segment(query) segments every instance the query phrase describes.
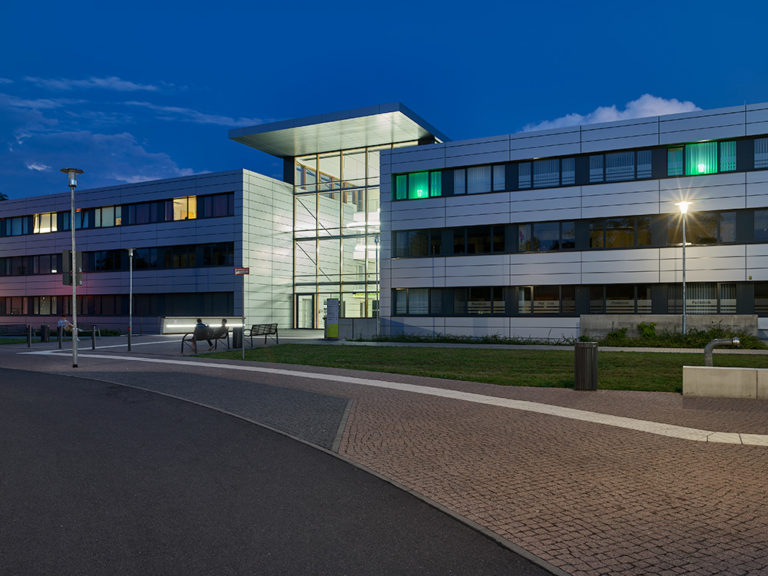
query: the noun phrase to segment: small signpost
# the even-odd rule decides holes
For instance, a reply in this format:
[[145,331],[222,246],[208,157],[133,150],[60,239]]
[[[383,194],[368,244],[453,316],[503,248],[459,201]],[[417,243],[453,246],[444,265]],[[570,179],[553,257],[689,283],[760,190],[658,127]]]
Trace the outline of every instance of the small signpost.
[[250,273],[249,267],[236,267],[233,273],[237,276],[242,276],[242,315],[240,332],[240,336],[242,351],[242,359],[245,360],[245,341],[244,337],[245,321],[245,305],[246,301],[245,292],[245,276]]

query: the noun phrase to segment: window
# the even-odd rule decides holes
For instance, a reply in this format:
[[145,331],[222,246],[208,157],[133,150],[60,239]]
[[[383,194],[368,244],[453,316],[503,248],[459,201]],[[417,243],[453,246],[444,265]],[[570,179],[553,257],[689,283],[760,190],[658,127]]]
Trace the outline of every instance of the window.
[[754,168],[759,169],[768,168],[768,138],[757,138],[754,142]]
[[764,209],[762,210],[755,210],[754,215],[754,241],[759,242],[768,242],[768,209]]
[[704,143],[685,145],[685,157],[686,175],[699,175],[716,173],[718,168],[717,155],[718,142],[706,142]]
[[[532,239],[531,224],[522,224],[518,226],[518,250],[522,252],[531,251],[532,247]],[[768,223],[768,215],[766,220]]]
[[575,249],[576,231],[575,222],[571,221],[565,221],[561,223],[561,238],[560,249]]
[[57,221],[57,213],[53,212],[48,213],[34,214],[33,219],[33,234],[56,232],[57,230],[58,219]]
[[617,153],[611,153],[605,154],[605,181],[612,182],[631,180],[635,178],[634,163],[635,152],[621,152]]
[[172,201],[172,217],[170,218],[166,214],[166,220],[178,221],[183,220],[196,219],[197,209],[197,202],[195,196],[176,197]]
[[527,189],[531,188],[531,162],[523,162],[518,164],[518,189]]
[[506,169],[505,165],[494,165],[493,168],[493,191],[504,191],[506,188]]
[[605,288],[605,314],[631,314],[635,312],[635,297],[633,285],[607,285]]
[[605,248],[604,235],[604,221],[594,221],[589,223],[589,248],[595,249],[596,248]]
[[589,157],[589,183],[600,183],[604,181],[604,168],[603,155],[594,155]]
[[535,286],[533,289],[533,314],[557,314],[560,312],[559,291],[559,286]]
[[563,158],[561,161],[561,185],[571,185],[575,184],[575,158]]
[[652,150],[641,150],[637,152],[637,164],[636,179],[646,179],[652,177]]
[[433,197],[437,197],[442,195],[442,171],[423,171],[406,174],[395,175],[394,180],[394,187],[393,200],[409,200]]
[[544,160],[538,160],[533,162],[533,184],[534,188],[558,186],[560,182],[560,159],[546,159]]
[[726,142],[720,142],[720,162],[719,171],[722,172],[735,171],[737,167],[737,160],[736,141],[728,141]]
[[683,174],[683,147],[673,147],[668,149],[667,160],[668,176],[678,176]]
[[467,175],[467,192],[470,194],[490,192],[491,190],[491,166],[479,166],[466,169]]
[[560,231],[558,222],[549,222],[545,223],[533,223],[533,251],[549,251],[559,249],[560,245],[559,241]]
[[632,217],[625,217],[621,218],[610,218],[605,221],[605,247],[610,249],[613,248],[630,248],[634,246],[634,225]]
[[466,193],[466,170],[462,169],[458,169],[454,171],[454,195],[462,195]]
[[429,246],[429,236],[427,230],[417,230],[408,232],[408,255],[411,257],[425,257],[430,253],[428,252]]

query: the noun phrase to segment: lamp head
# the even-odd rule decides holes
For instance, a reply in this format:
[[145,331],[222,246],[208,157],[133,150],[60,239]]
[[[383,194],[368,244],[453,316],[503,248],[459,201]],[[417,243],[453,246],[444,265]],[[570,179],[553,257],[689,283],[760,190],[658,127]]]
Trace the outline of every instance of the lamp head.
[[686,201],[682,201],[676,204],[677,205],[679,209],[681,214],[683,215],[687,214],[689,206],[690,206],[691,202]]
[[66,168],[59,170],[62,172],[67,174],[68,180],[68,186],[73,187],[77,187],[77,175],[83,173],[84,171],[80,169],[74,168]]

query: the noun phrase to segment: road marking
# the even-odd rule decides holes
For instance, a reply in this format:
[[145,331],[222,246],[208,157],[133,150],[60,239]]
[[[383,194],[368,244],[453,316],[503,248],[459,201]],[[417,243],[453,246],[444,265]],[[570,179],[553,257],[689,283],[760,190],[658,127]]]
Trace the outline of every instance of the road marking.
[[717,432],[588,411],[529,401],[509,399],[434,387],[339,375],[307,372],[295,370],[184,360],[163,359],[134,356],[82,353],[82,357],[172,365],[192,366],[210,369],[252,372],[345,383],[408,392],[507,408],[637,431],[686,440],[723,444],[738,444],[754,446],[768,446],[768,435]]

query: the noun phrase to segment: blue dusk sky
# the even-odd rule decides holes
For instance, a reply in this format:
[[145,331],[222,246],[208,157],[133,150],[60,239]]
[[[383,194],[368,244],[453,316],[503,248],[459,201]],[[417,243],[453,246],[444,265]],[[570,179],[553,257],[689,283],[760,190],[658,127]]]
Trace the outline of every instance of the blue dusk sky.
[[509,133],[527,129],[602,121],[768,101],[768,60],[764,37],[768,3],[755,1],[537,2],[227,2],[66,2],[7,0],[3,3],[0,70],[0,191],[12,199],[68,191],[60,167],[81,167],[80,189],[245,167],[280,178],[281,161],[228,139],[232,128],[396,101],[402,102],[453,140]]

